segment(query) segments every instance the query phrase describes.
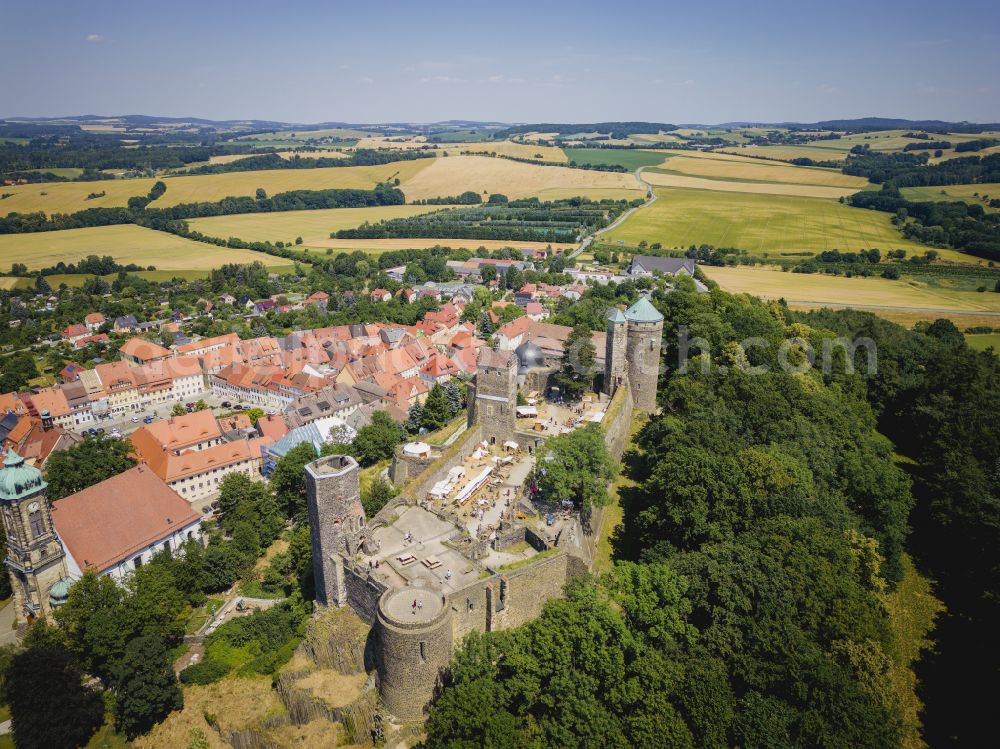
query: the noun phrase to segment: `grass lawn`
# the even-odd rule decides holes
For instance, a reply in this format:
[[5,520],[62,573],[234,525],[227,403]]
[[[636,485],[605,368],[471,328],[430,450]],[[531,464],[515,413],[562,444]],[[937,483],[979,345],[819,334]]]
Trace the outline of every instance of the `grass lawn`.
[[[75,262],[89,255],[110,256],[122,264],[134,263],[143,266],[155,265],[157,272],[170,271],[199,270],[206,271],[227,263],[249,263],[258,261],[273,265],[276,259],[281,266],[292,266],[289,262],[254,251],[216,247],[170,234],[132,225],[109,226],[23,234],[0,235],[0,268],[9,269],[12,263],[24,263],[31,270],[55,265],[58,261]],[[175,274],[168,272],[167,279]]]
[[344,208],[231,215],[196,219],[188,221],[192,229],[214,237],[237,237],[249,241],[293,242],[298,237],[302,237],[306,245],[329,239],[330,233],[338,230],[355,228],[366,222],[373,223],[390,219],[411,217],[443,209],[448,206],[427,206],[400,205],[363,208]]
[[707,277],[719,283],[724,290],[736,293],[746,293],[770,299],[782,298],[799,304],[810,303],[817,306],[830,305],[879,306],[926,309],[1000,311],[1000,294],[982,293],[944,289],[912,280],[891,281],[879,278],[851,278],[821,274],[797,274],[770,267],[719,267],[701,266]]
[[619,165],[633,171],[643,166],[654,166],[663,164],[667,154],[653,151],[614,149],[588,148],[565,148],[564,151],[568,160],[582,164],[605,165]]
[[[592,572],[596,574],[608,571],[612,565],[613,548],[612,541],[616,531],[622,522],[624,513],[621,503],[620,493],[621,489],[634,486],[635,482],[626,475],[628,469],[623,469],[612,483],[609,492],[609,504],[605,506],[595,548]],[[635,411],[633,415],[630,430],[629,444],[633,444],[635,436],[648,419],[645,415]]]
[[674,188],[658,188],[656,202],[635,212],[618,227],[603,237],[607,241],[636,245],[639,241],[659,242],[666,248],[681,248],[702,244],[741,249],[756,254],[783,251],[859,250],[875,247],[882,249],[905,249],[923,254],[927,247],[903,238],[890,221],[891,215],[843,205],[835,200]]

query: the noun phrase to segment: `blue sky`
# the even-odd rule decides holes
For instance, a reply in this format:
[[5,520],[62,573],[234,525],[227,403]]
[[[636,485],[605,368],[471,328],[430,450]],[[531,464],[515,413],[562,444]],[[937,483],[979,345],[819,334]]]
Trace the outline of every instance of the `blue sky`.
[[949,3],[887,0],[827,2],[633,2],[399,2],[246,2],[173,0],[162,3],[109,0],[7,3],[0,13],[0,116],[98,113],[271,119],[293,122],[344,121],[361,122],[445,120],[558,121],[634,120],[715,123],[734,120],[778,121],[877,116],[1000,122],[1000,3],[981,0]]

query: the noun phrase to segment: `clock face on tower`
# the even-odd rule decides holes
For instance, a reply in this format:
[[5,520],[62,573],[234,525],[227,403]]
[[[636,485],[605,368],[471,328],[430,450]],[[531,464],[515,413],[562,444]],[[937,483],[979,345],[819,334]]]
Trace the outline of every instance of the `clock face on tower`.
[[33,502],[28,505],[28,508],[29,512],[36,512],[39,508],[39,506],[37,502]]

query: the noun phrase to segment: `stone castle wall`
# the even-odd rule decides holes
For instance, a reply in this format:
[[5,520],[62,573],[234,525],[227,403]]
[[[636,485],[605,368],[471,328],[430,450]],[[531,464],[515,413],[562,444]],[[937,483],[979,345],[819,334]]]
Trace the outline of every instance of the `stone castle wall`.
[[350,562],[344,562],[343,576],[348,605],[353,609],[362,620],[369,624],[373,624],[376,620],[378,609],[378,600],[387,589],[385,584],[369,576],[366,570]]
[[636,407],[644,411],[651,412],[656,409],[656,394],[659,377],[663,322],[629,322],[626,349],[626,355],[628,371],[628,381]]

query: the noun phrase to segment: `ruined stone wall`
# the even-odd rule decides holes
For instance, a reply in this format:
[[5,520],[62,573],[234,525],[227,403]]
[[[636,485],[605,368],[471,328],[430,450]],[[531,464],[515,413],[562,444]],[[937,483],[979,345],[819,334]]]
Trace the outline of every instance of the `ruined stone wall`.
[[469,455],[475,448],[476,444],[482,440],[482,432],[480,426],[473,426],[466,431],[451,445],[440,453],[438,457],[427,465],[421,473],[410,476],[409,481],[402,487],[401,496],[412,499],[423,500],[436,483],[446,478],[450,469],[461,464],[465,456]]
[[634,407],[629,388],[625,386],[617,390],[608,407],[601,425],[606,447],[616,461],[620,460],[629,442],[633,411]]
[[345,562],[343,577],[347,595],[347,603],[362,620],[369,624],[373,624],[376,620],[378,607],[378,600],[387,589],[385,584],[369,576],[367,570],[351,562]]
[[405,454],[400,446],[394,453],[389,474],[391,481],[398,486],[403,486],[410,480],[418,476],[441,455],[440,450],[433,448],[430,454],[425,457]]

